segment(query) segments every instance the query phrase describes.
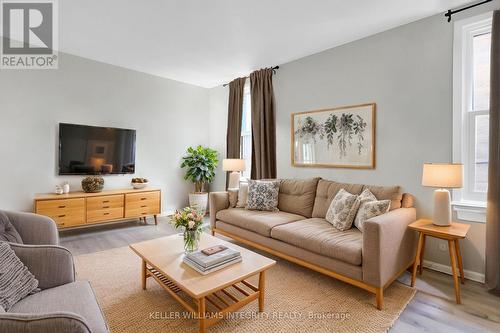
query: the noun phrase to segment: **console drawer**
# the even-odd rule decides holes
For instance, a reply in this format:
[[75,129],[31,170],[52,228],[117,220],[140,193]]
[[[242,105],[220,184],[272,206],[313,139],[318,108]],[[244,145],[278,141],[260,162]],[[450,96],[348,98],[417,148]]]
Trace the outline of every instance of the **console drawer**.
[[110,208],[98,210],[88,210],[87,213],[87,223],[93,223],[97,222],[110,220],[119,219],[124,217],[123,211],[123,207],[118,207],[116,208]]
[[36,213],[38,214],[47,216],[53,219],[60,228],[63,228],[85,223],[85,198],[77,198],[75,199],[45,200],[38,201],[36,205]]
[[125,201],[127,206],[130,204],[135,203],[139,203],[145,201],[155,201],[159,202],[160,198],[160,192],[158,191],[155,191],[151,192],[131,193],[125,195]]
[[124,195],[109,195],[107,196],[103,196],[91,197],[87,198],[87,212],[95,210],[100,210],[114,208],[119,208],[124,206]]

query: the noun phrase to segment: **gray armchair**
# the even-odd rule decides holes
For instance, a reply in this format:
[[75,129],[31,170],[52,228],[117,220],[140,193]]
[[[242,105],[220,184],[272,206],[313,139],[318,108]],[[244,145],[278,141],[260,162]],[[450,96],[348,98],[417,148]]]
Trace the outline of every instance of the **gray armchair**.
[[72,254],[65,248],[58,245],[58,232],[55,222],[49,218],[35,214],[6,212],[11,222],[19,233],[25,244],[10,244],[15,253],[39,281],[40,292],[28,296],[17,303],[5,313],[0,307],[0,332],[33,333],[52,333],[59,332],[82,333],[94,333],[109,332],[105,318],[96,300],[95,296],[89,281],[75,281],[75,271]]

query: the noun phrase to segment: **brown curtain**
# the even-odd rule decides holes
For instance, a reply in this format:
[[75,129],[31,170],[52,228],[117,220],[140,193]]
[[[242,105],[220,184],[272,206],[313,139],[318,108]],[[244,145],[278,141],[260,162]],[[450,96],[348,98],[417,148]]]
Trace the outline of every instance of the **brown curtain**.
[[493,15],[490,79],[490,110],[489,123],[489,164],[487,206],[486,247],[486,274],[485,278],[487,287],[493,292],[500,294],[500,134],[500,29],[500,11],[496,10]]
[[[226,158],[240,158],[240,144],[241,132],[242,112],[243,100],[244,86],[246,78],[237,78],[229,83],[228,119],[226,145],[227,149],[226,154]],[[226,189],[228,185],[228,174],[226,174]]]
[[251,179],[276,178],[276,126],[275,101],[272,82],[273,68],[267,68],[256,71],[250,74],[251,92],[252,145],[252,154]]

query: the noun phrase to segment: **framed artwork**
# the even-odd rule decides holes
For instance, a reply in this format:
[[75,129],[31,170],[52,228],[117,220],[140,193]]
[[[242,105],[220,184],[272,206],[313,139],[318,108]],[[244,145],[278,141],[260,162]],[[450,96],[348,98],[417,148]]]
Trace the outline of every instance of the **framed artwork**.
[[326,167],[371,169],[375,168],[375,119],[376,103],[365,104],[302,112],[291,114],[291,161],[293,166],[304,167]]

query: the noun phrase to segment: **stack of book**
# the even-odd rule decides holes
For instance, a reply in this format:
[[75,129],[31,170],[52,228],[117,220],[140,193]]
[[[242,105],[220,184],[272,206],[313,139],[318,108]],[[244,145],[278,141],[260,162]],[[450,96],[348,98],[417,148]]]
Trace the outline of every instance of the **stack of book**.
[[210,252],[211,248],[186,254],[183,259],[184,262],[192,268],[204,275],[218,270],[230,265],[241,261],[242,260],[240,252],[229,248],[224,247],[223,249],[218,252],[211,254],[206,254]]

